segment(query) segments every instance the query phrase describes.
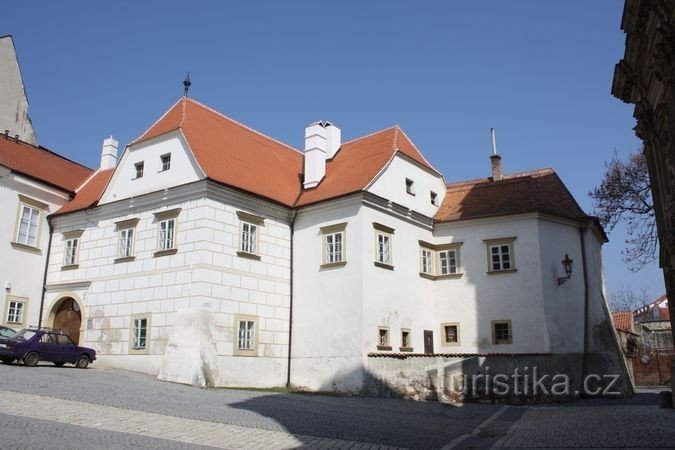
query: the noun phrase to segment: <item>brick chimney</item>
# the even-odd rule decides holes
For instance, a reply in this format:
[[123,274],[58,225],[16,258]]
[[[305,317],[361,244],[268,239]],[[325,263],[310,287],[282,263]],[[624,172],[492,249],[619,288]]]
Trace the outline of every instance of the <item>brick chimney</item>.
[[102,149],[100,169],[103,170],[115,168],[117,163],[118,141],[112,137],[112,134],[108,139],[104,139]]
[[491,128],[491,132],[492,146],[493,153],[490,157],[491,161],[492,177],[492,181],[501,181],[503,178],[501,159],[501,156],[497,152],[496,145],[496,141],[494,128]]

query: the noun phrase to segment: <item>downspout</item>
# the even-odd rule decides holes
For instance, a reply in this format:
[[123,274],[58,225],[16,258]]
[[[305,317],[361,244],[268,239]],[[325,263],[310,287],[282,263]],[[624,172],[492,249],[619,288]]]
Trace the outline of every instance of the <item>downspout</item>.
[[53,233],[53,227],[51,221],[49,217],[47,217],[47,221],[49,229],[49,237],[48,242],[46,259],[43,278],[42,294],[41,297],[39,315],[38,324],[38,328],[42,327],[42,322],[44,303],[45,298],[46,294],[46,286],[48,271],[50,256]]
[[294,273],[294,226],[297,215],[297,209],[294,209],[292,215],[290,225],[290,281],[289,279],[290,287],[289,312],[289,332],[288,349],[287,372],[286,388],[291,388],[291,358],[293,322],[293,305]]
[[587,374],[588,368],[588,361],[589,339],[588,333],[589,317],[589,295],[588,276],[584,233],[586,228],[582,227],[579,228],[580,234],[580,239],[582,262],[584,289],[584,336],[582,362],[582,374],[581,381],[583,382]]

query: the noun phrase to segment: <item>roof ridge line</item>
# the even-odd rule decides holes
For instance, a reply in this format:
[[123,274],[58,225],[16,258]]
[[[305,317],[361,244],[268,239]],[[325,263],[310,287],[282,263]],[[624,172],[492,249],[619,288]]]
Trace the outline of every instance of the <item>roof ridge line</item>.
[[196,106],[200,107],[215,114],[220,117],[231,122],[236,125],[262,137],[266,138],[302,155],[303,152],[279,140],[269,136],[246,125],[236,120],[229,117],[222,113],[191,98],[187,98],[186,100],[192,103]]
[[423,153],[416,145],[407,135],[403,129],[398,125],[397,124],[397,129],[402,133],[405,138],[413,147],[419,154],[426,164],[433,170],[437,173],[442,176],[442,173],[435,168],[427,159],[424,155]]
[[[15,140],[13,137],[8,137],[7,140],[17,142],[31,147],[37,150],[43,151],[57,157],[63,160],[79,166],[88,170],[93,171],[95,170],[83,164],[73,160],[54,151],[42,146],[43,145],[37,145],[24,141],[20,138]],[[4,135],[0,134],[0,139],[2,139]]]
[[[93,173],[88,176],[75,190],[75,191],[76,196],[78,192],[95,177],[101,172],[103,171],[103,170],[99,168],[95,170],[94,169]],[[113,169],[107,169],[110,170],[115,170]]]
[[379,130],[374,132],[369,133],[369,134],[354,138],[348,141],[343,142],[341,145],[345,145],[348,144],[364,139],[389,131],[394,128],[398,127],[398,125],[394,125]]
[[177,104],[185,98],[183,97],[170,106],[156,121],[152,123],[150,127],[149,127],[138,137],[129,143],[128,145],[133,145],[142,140],[149,132],[153,128],[162,120],[175,108]]

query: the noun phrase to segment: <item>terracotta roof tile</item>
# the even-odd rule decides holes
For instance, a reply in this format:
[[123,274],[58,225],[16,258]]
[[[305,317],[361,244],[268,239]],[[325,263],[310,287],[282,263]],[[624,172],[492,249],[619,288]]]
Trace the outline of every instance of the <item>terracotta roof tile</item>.
[[622,311],[618,312],[612,312],[612,318],[616,329],[628,332],[633,332],[633,313],[630,311]]
[[43,147],[31,145],[20,140],[15,141],[11,138],[0,137],[0,164],[16,172],[53,186],[70,193],[74,193],[78,186],[92,174],[92,170],[59,155]]
[[344,143],[336,154],[326,165],[326,176],[316,188],[303,191],[296,204],[298,206],[302,206],[360,191],[366,188],[394,155],[398,151],[431,170],[436,172],[398,126],[394,126],[376,133]]
[[131,144],[138,143],[180,128],[184,135],[198,163],[208,178],[233,187],[256,194],[288,206],[292,205],[298,196],[303,162],[303,156],[301,152],[251,129],[191,99],[182,98],[169,111],[138,139]]
[[79,187],[73,200],[61,207],[55,214],[61,214],[80,210],[95,206],[98,202],[110,179],[114,171],[112,168],[107,170],[101,170],[97,171]]
[[583,211],[557,175],[552,169],[543,169],[534,171],[504,176],[503,180],[494,182],[487,178],[456,183],[447,184],[447,194],[435,218],[439,222],[470,219],[535,212],[545,213],[575,220],[584,220],[590,218]]

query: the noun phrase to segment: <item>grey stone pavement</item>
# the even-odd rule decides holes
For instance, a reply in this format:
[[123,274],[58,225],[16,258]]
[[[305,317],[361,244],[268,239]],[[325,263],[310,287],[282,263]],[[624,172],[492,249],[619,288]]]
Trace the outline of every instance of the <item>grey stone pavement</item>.
[[658,409],[658,394],[642,394],[627,400],[587,400],[565,405],[510,407],[499,405],[469,404],[458,407],[431,402],[418,402],[390,399],[359,398],[218,389],[202,389],[162,382],[143,374],[92,367],[86,370],[42,365],[34,368],[0,365],[0,448],[22,449],[53,448],[93,449],[142,448],[377,448],[392,447],[415,448],[675,448],[675,410]]

